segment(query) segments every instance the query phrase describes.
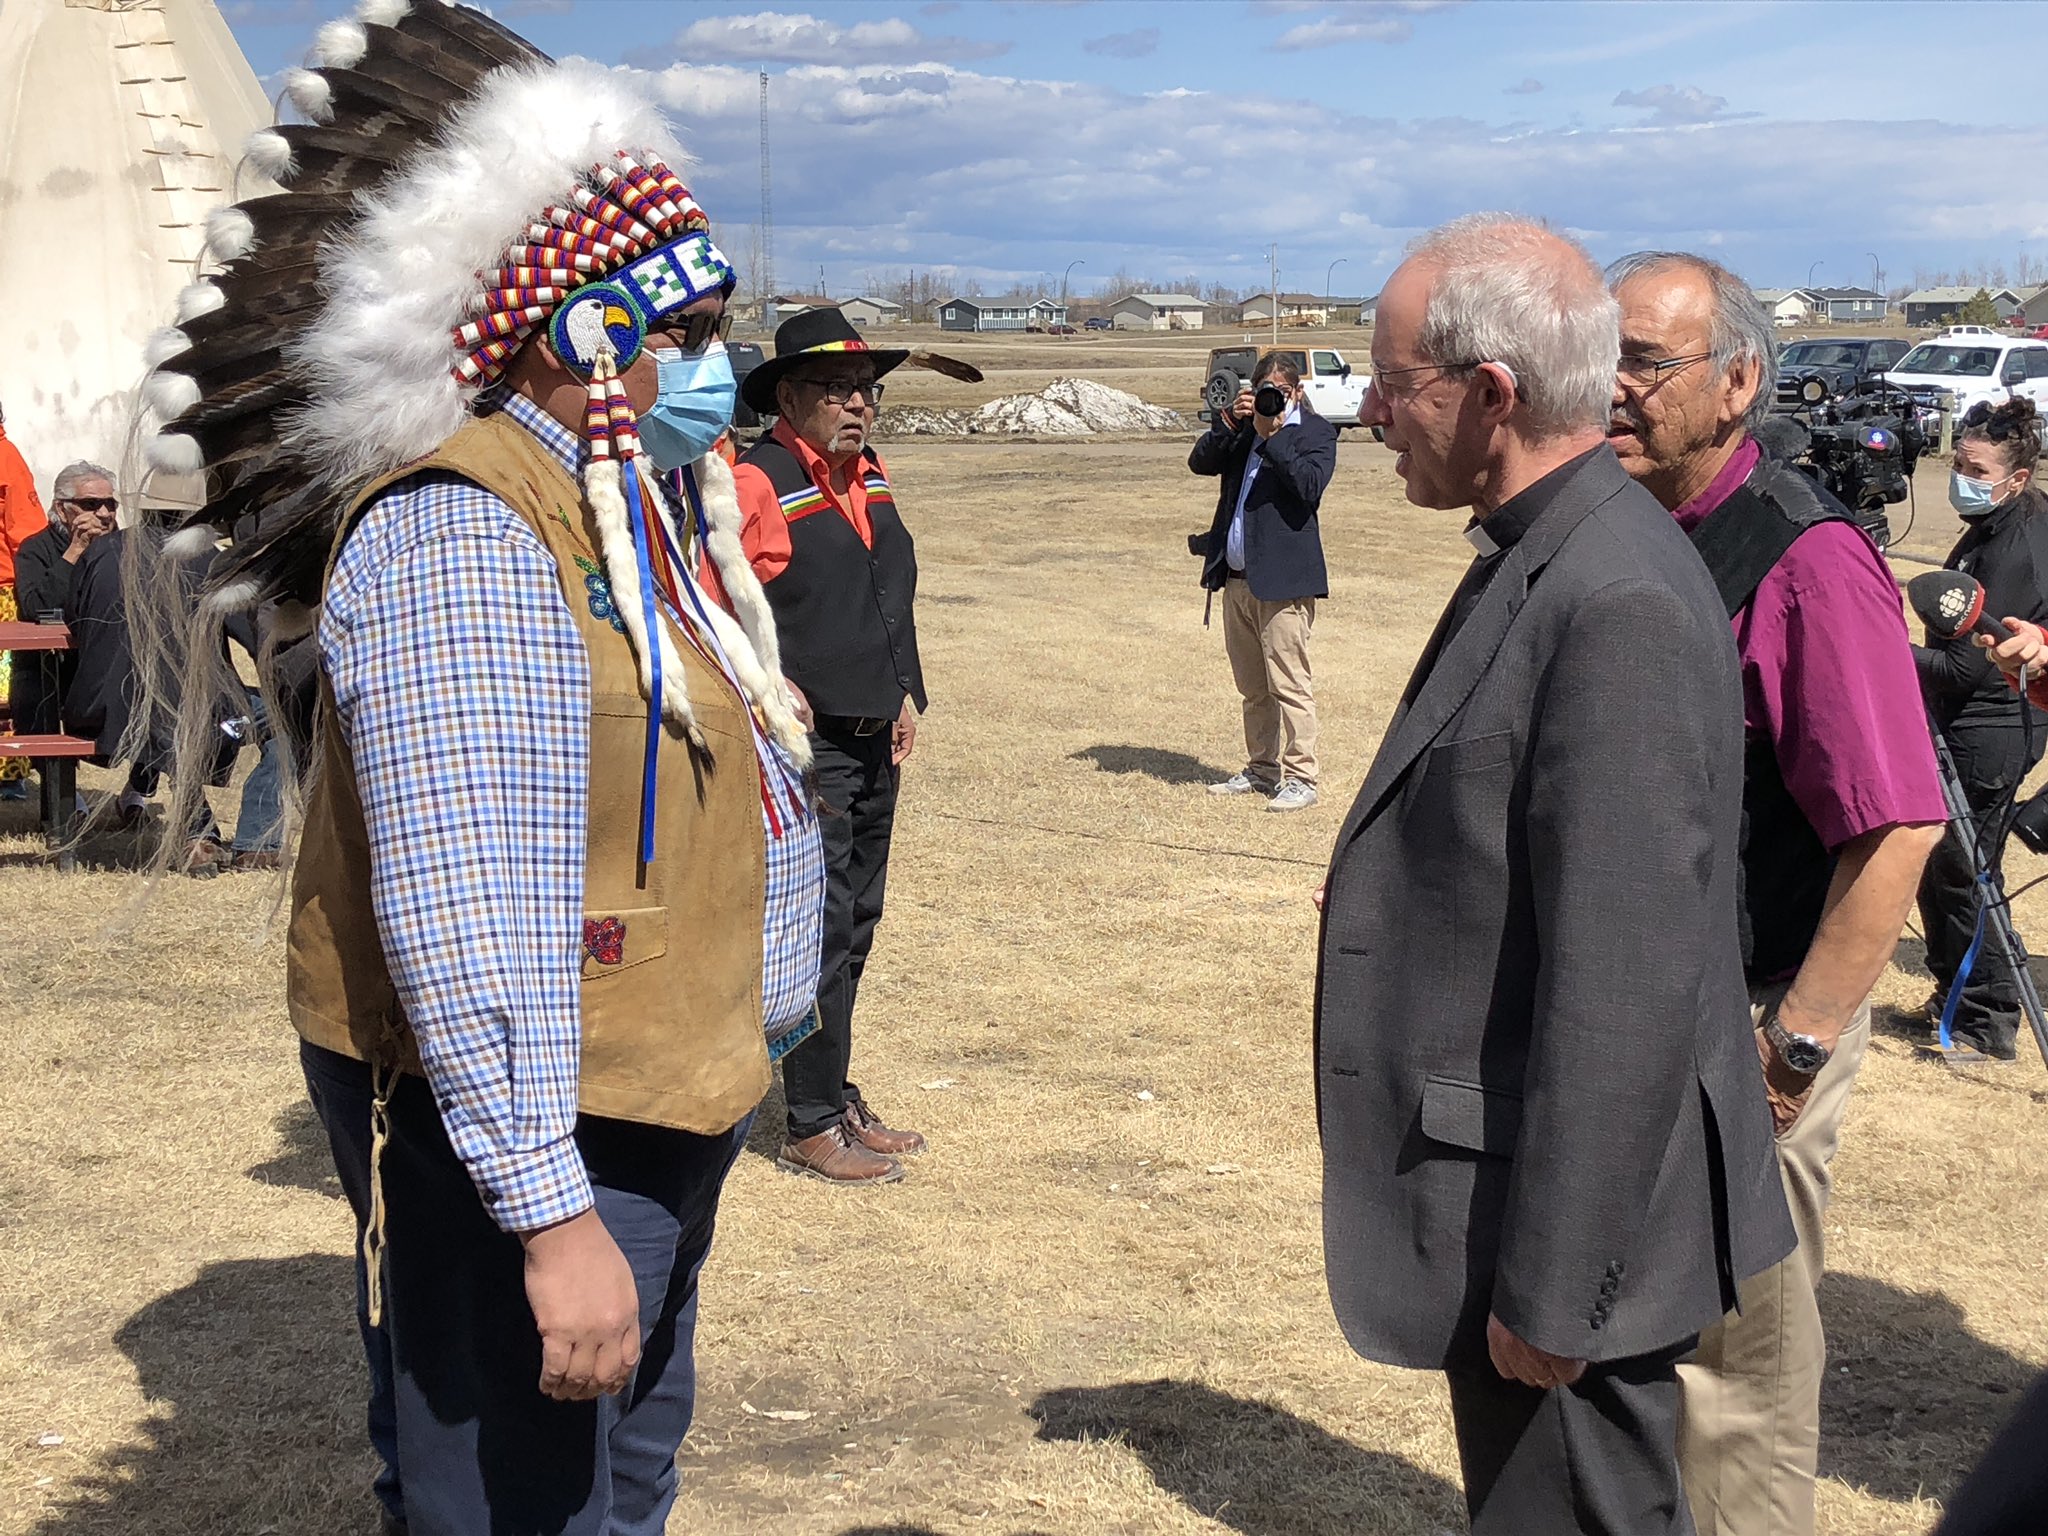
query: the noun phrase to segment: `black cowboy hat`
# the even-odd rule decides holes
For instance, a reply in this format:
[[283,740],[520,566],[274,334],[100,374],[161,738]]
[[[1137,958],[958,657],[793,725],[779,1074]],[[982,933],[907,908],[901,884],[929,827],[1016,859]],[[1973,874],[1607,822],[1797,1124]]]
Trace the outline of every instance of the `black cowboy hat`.
[[908,349],[873,349],[837,306],[804,311],[781,323],[774,338],[775,356],[754,367],[745,377],[740,392],[745,403],[758,413],[769,414],[777,411],[775,385],[801,362],[823,357],[857,355],[872,361],[877,378],[899,366],[911,356]]

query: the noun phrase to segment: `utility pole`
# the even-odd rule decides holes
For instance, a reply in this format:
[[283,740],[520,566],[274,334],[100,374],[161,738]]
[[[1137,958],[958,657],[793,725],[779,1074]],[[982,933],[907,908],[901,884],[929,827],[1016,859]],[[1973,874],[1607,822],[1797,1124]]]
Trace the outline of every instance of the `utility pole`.
[[1272,339],[1275,346],[1279,344],[1280,314],[1280,303],[1277,280],[1277,242],[1269,246],[1269,275],[1271,291],[1270,295],[1272,312]]
[[774,292],[772,241],[773,237],[769,127],[769,75],[763,66],[759,72],[760,235],[757,286],[762,305],[762,323],[768,323],[767,305]]

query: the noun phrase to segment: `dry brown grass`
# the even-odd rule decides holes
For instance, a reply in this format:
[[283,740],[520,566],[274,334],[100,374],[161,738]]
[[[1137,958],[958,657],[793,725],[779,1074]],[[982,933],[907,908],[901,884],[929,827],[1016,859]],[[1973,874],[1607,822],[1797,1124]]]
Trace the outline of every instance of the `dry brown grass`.
[[[1324,1298],[1307,1033],[1314,918],[1306,898],[1396,693],[1466,553],[1453,518],[1406,507],[1383,449],[1350,440],[1323,519],[1337,585],[1317,624],[1326,805],[1291,818],[1208,797],[1199,783],[1238,764],[1235,708],[1216,630],[1205,631],[1182,534],[1206,522],[1211,492],[1181,470],[1184,443],[1037,445],[897,445],[890,456],[924,556],[922,620],[934,705],[906,777],[888,912],[857,1024],[856,1076],[888,1118],[926,1130],[934,1148],[895,1189],[846,1193],[776,1173],[761,1136],[732,1179],[704,1288],[701,1407],[673,1532],[1093,1536],[1104,1532],[1429,1533],[1463,1526],[1444,1397],[1434,1378],[1364,1364],[1342,1344]],[[125,933],[103,931],[135,884],[116,868],[60,876],[24,865],[26,814],[10,809],[0,850],[0,1005],[11,1024],[0,1037],[0,1529],[39,1535],[364,1532],[369,1523],[344,1211],[297,1083],[275,942],[249,943],[260,892],[247,881],[169,882]],[[1891,1033],[1876,1040],[1849,1122],[1833,1212],[1823,1527],[1831,1536],[1915,1534],[2048,1352],[2035,1173],[2048,1159],[2040,1063],[1981,1079],[1941,1076]],[[1918,1002],[1927,987],[1910,940],[1878,992],[1887,1009]],[[2048,903],[2022,899],[2022,924],[2048,931]],[[797,1423],[742,1408],[811,1412]]]

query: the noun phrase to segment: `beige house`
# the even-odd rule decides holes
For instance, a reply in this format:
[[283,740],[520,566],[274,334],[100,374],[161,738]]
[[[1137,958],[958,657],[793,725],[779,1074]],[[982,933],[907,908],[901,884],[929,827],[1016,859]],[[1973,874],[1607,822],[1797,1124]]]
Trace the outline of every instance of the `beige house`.
[[1199,329],[1203,326],[1204,307],[1201,299],[1185,294],[1157,293],[1134,293],[1117,301],[1108,308],[1107,315],[1115,329],[1186,330]]
[[[1327,323],[1328,305],[1321,296],[1297,293],[1283,293],[1278,296],[1278,314],[1282,324],[1309,325],[1323,325]],[[1247,324],[1271,324],[1275,313],[1274,295],[1262,293],[1245,300],[1241,307],[1242,321]]]
[[797,315],[812,310],[837,307],[839,302],[822,295],[783,295],[777,294],[763,304],[763,325],[772,328]]
[[856,328],[899,323],[903,319],[902,306],[885,299],[861,296],[847,298],[838,302],[839,309]]

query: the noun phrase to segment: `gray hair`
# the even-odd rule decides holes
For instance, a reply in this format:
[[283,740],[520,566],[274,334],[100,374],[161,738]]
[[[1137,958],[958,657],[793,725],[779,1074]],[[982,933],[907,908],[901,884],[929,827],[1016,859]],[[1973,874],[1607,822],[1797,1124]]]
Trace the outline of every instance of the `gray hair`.
[[1643,251],[1624,256],[1610,265],[1606,275],[1611,292],[1636,278],[1674,268],[1694,273],[1706,281],[1713,304],[1708,342],[1712,363],[1721,379],[1740,358],[1750,358],[1758,372],[1759,386],[1743,415],[1743,429],[1753,436],[1768,418],[1775,396],[1778,350],[1773,320],[1750,286],[1721,264],[1691,252]]
[[1410,255],[1436,269],[1417,342],[1423,358],[1434,363],[1498,362],[1512,370],[1531,430],[1541,438],[1561,437],[1607,424],[1620,352],[1619,309],[1590,256],[1577,243],[1537,220],[1503,213],[1476,213],[1451,221],[1414,241]]
[[52,485],[52,502],[46,513],[53,524],[61,522],[56,503],[69,499],[84,481],[98,479],[106,481],[110,487],[117,484],[113,471],[90,461],[76,461],[66,466],[57,473]]

